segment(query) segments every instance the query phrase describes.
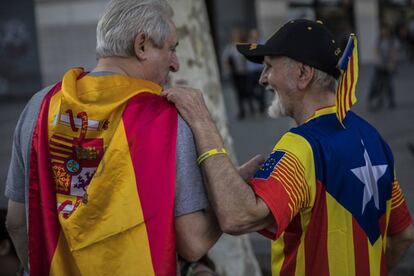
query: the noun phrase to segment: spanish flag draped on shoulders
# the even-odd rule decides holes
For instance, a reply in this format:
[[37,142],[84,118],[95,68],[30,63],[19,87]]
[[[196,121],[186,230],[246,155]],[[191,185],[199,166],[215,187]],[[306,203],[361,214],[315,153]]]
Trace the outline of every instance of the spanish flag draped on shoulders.
[[64,74],[63,81],[55,85],[43,100],[33,134],[30,161],[29,214],[29,257],[30,275],[176,275],[176,264],[175,235],[173,222],[176,160],[177,110],[159,95],[161,87],[151,82],[118,75],[88,75],[81,69],[73,69]]

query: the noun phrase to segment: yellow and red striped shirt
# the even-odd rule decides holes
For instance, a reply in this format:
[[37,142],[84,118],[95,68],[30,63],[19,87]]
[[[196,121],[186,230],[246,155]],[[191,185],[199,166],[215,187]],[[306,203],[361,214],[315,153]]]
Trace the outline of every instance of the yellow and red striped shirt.
[[393,156],[390,149],[373,127],[350,111],[344,121],[345,129],[337,119],[335,107],[319,110],[315,116],[306,123],[291,130],[282,137],[267,160],[252,179],[251,184],[258,196],[262,198],[269,208],[276,224],[259,232],[273,240],[272,245],[272,275],[278,275],[387,275],[385,255],[387,237],[403,230],[412,223],[404,198],[394,172]]

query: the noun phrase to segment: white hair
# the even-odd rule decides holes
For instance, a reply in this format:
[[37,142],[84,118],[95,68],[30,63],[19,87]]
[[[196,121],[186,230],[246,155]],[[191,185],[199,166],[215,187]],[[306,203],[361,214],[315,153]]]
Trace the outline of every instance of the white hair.
[[335,78],[328,74],[322,71],[315,68],[315,72],[313,80],[313,83],[319,86],[321,89],[335,93],[337,88],[338,82]]
[[129,57],[134,55],[134,42],[137,35],[142,33],[151,40],[156,47],[161,48],[164,46],[164,42],[172,32],[170,21],[173,15],[173,10],[166,0],[111,0],[105,10],[97,25],[97,41],[96,52],[98,58],[115,56],[124,57]]
[[[338,82],[334,77],[318,69],[314,68],[315,72],[313,79],[313,85],[318,85],[320,89],[327,91],[330,91],[335,94],[338,83]],[[299,63],[299,62],[295,60],[288,57],[286,57],[286,65],[292,68],[292,66]]]

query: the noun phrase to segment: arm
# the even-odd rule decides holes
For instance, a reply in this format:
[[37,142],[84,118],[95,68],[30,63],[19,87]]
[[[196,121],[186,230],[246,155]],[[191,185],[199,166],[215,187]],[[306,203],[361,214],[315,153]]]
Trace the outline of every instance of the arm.
[[28,271],[28,243],[26,222],[25,207],[24,203],[20,203],[10,200],[9,199],[8,207],[8,211],[6,219],[6,227],[12,240],[16,250],[18,256],[26,271]]
[[[200,259],[215,243],[221,235],[221,230],[218,224],[217,219],[211,209],[208,209],[176,217],[175,220],[175,225],[177,240],[177,251],[181,257],[190,262],[194,262]],[[251,178],[254,174],[257,168],[257,164],[263,162],[263,156],[257,156],[250,161],[244,164],[238,168],[239,174],[246,180]]]
[[399,261],[400,261],[404,254],[412,243],[414,243],[414,228],[412,224],[400,233],[387,237],[387,249],[386,253],[387,263],[389,270],[395,267]]
[[391,269],[397,265],[410,245],[414,242],[414,229],[411,217],[408,209],[399,182],[395,176],[392,188],[391,209],[387,231],[386,257],[388,268]]
[[213,212],[210,210],[203,210],[192,213],[176,217],[175,219],[176,239],[177,250],[178,254],[186,260],[192,262],[194,262],[198,260],[207,253],[210,248],[214,245],[222,233],[219,227]]
[[28,271],[28,239],[26,221],[26,212],[25,201],[27,197],[26,192],[28,185],[28,167],[26,166],[30,153],[30,149],[32,133],[44,95],[53,87],[49,86],[36,93],[28,103],[22,112],[15,129],[13,143],[11,159],[6,182],[5,196],[9,198],[8,207],[8,213],[6,219],[6,226],[13,242],[20,260],[26,271]]
[[188,261],[195,262],[207,253],[207,252],[220,236],[221,232],[218,226],[215,216],[210,210],[206,192],[203,183],[201,171],[196,162],[197,154],[193,136],[191,130],[184,120],[179,115],[178,119],[176,161],[176,173],[175,204],[174,208],[177,251],[179,255]]
[[[207,190],[211,204],[216,214],[220,226],[223,231],[232,234],[238,234],[256,231],[267,227],[273,222],[268,208],[264,202],[256,196],[253,190],[242,178],[230,160],[227,155],[216,155],[205,160],[201,166],[205,177],[207,181]],[[162,92],[166,97],[176,105],[180,113],[190,126],[193,132],[199,154],[211,149],[224,147],[223,142],[214,124],[206,107],[201,93],[188,88],[176,88]]]

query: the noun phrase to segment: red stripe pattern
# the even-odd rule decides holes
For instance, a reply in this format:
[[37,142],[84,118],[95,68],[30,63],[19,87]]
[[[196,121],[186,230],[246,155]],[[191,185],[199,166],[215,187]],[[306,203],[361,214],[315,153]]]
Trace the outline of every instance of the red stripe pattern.
[[60,225],[57,217],[55,184],[53,180],[49,155],[48,142],[48,114],[50,101],[53,95],[62,88],[60,82],[46,95],[42,103],[39,114],[32,137],[32,142],[30,160],[30,166],[29,207],[29,227],[28,225],[30,275],[39,276],[49,275],[49,269],[57,245],[60,229]]
[[308,275],[329,276],[328,252],[327,247],[328,227],[326,197],[326,191],[324,186],[321,182],[317,181],[316,185],[317,185],[316,197],[310,222],[306,230],[305,237],[305,274]]
[[[351,83],[350,87],[352,88],[354,84],[354,78],[355,80],[354,72],[354,68],[355,56],[353,55],[350,60],[350,65],[349,69],[350,71]],[[352,106],[352,96],[351,98],[352,91],[348,91],[348,93],[347,97],[348,101],[347,101],[349,106]]]
[[281,185],[286,192],[289,198],[290,217],[292,219],[298,213],[300,209],[309,205],[310,201],[309,191],[309,187],[306,182],[304,170],[303,166],[296,156],[291,153],[287,151],[283,157],[279,162],[276,167],[271,176],[273,178]]
[[282,275],[290,276],[294,276],[295,274],[297,258],[298,249],[301,242],[302,232],[301,217],[299,213],[292,221],[287,228],[283,236],[285,246],[284,249],[284,254],[285,256],[280,273]]
[[345,117],[347,113],[356,101],[355,93],[356,87],[356,83],[358,79],[358,58],[357,41],[355,35],[351,35],[350,39],[346,48],[344,55],[348,55],[347,50],[348,48],[352,48],[352,54],[349,56],[345,56],[341,58],[341,62],[344,59],[346,67],[345,71],[342,71],[338,86],[336,93],[337,117],[341,124]]
[[355,218],[352,218],[353,236],[355,263],[355,276],[363,276],[370,275],[368,246],[370,246],[368,239],[363,229],[359,225]]
[[391,212],[389,224],[387,232],[388,235],[392,235],[398,233],[403,230],[411,224],[413,223],[412,219],[407,206],[401,189],[398,181],[395,179],[392,185],[391,208]]
[[123,114],[123,120],[128,141],[136,179],[138,192],[145,221],[155,275],[160,276],[176,275],[176,254],[174,225],[173,221],[174,217],[175,176],[176,170],[175,161],[177,129],[177,110],[163,98],[147,93],[141,93],[130,100]]
[[399,207],[400,205],[404,203],[404,197],[402,192],[398,181],[396,179],[393,183],[392,188],[392,194],[391,199],[392,197],[391,208],[392,210]]

